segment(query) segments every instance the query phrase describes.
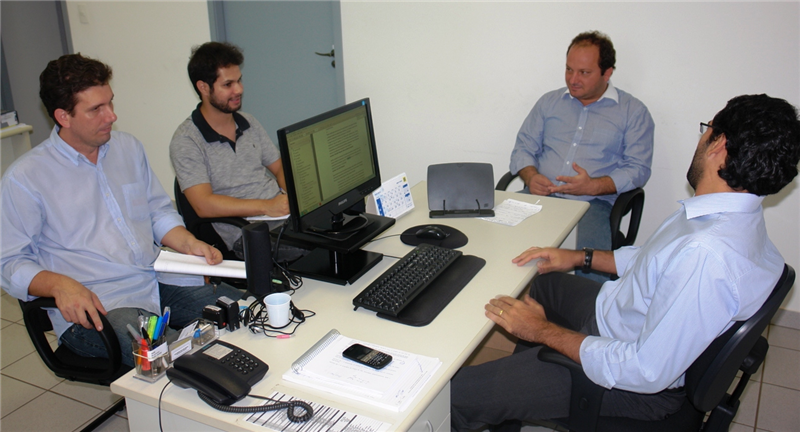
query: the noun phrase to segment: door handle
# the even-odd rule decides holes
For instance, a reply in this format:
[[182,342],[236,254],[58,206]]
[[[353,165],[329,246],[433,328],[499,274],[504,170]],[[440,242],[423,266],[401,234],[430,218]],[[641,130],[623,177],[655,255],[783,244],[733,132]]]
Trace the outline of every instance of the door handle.
[[334,49],[333,49],[329,52],[331,53],[325,53],[315,52],[315,54],[321,56],[330,57],[334,58],[331,63],[331,66],[335,68],[335,53]]

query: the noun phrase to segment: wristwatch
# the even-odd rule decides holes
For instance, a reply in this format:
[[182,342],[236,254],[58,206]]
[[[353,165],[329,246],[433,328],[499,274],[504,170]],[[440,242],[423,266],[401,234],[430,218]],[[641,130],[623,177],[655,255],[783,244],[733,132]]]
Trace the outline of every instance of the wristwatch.
[[591,269],[593,255],[594,249],[586,247],[584,247],[583,250],[585,255],[584,256],[584,261],[582,269],[585,272],[589,272]]

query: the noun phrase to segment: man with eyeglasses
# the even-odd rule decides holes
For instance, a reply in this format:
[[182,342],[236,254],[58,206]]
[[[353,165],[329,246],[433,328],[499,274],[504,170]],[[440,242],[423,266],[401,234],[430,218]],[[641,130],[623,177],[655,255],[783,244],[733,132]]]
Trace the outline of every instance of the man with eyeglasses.
[[800,158],[800,123],[796,109],[786,101],[761,94],[735,97],[708,123],[701,124],[702,134],[686,177],[696,195],[681,202],[681,208],[669,217],[641,247],[624,247],[614,251],[596,251],[590,267],[621,276],[618,280],[602,283],[563,273],[584,262],[584,251],[531,247],[512,261],[519,266],[538,258],[538,276],[523,301],[508,297],[492,298],[485,307],[485,315],[521,340],[512,356],[460,370],[451,381],[451,417],[453,430],[472,430],[486,425],[503,425],[503,430],[519,430],[519,421],[568,417],[571,378],[566,368],[537,360],[540,345],[550,346],[580,364],[589,379],[608,390],[602,401],[600,415],[656,421],[678,411],[685,398],[683,373],[717,337],[735,322],[748,319],[762,306],[781,274],[784,260],[767,235],[761,202],[766,195],[776,194],[796,177]]
[[[654,123],[646,106],[628,93],[614,87],[610,80],[615,67],[615,51],[611,40],[604,34],[595,31],[580,34],[573,39],[567,51],[565,77],[567,87],[544,94],[537,102],[520,128],[510,160],[510,171],[524,180],[526,192],[539,195],[550,195],[589,202],[590,208],[577,225],[577,247],[604,250],[611,249],[611,232],[609,219],[614,202],[620,194],[645,185],[650,176],[654,137]],[[607,275],[580,272],[582,276],[601,282],[609,279]]]

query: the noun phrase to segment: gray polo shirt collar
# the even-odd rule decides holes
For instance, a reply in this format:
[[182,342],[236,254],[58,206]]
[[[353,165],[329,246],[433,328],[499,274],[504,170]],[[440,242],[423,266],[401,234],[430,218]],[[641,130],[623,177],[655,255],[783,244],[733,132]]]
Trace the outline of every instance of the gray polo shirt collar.
[[[204,139],[207,143],[220,142],[228,143],[235,152],[235,143],[226,137],[218,133],[207,123],[200,110],[201,102],[192,113],[192,121],[201,133]],[[235,111],[232,115],[237,126],[236,131],[236,139],[242,136],[243,132],[249,128],[250,124],[242,115]]]

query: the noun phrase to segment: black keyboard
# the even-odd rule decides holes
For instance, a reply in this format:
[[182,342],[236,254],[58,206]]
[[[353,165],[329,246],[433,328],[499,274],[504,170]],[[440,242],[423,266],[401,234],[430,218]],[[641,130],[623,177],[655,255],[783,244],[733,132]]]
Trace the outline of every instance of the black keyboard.
[[387,270],[358,295],[354,298],[353,303],[356,307],[363,307],[370,310],[394,316],[398,315],[403,309],[408,304],[430,284],[458,258],[462,255],[462,252],[428,244],[420,244]]

